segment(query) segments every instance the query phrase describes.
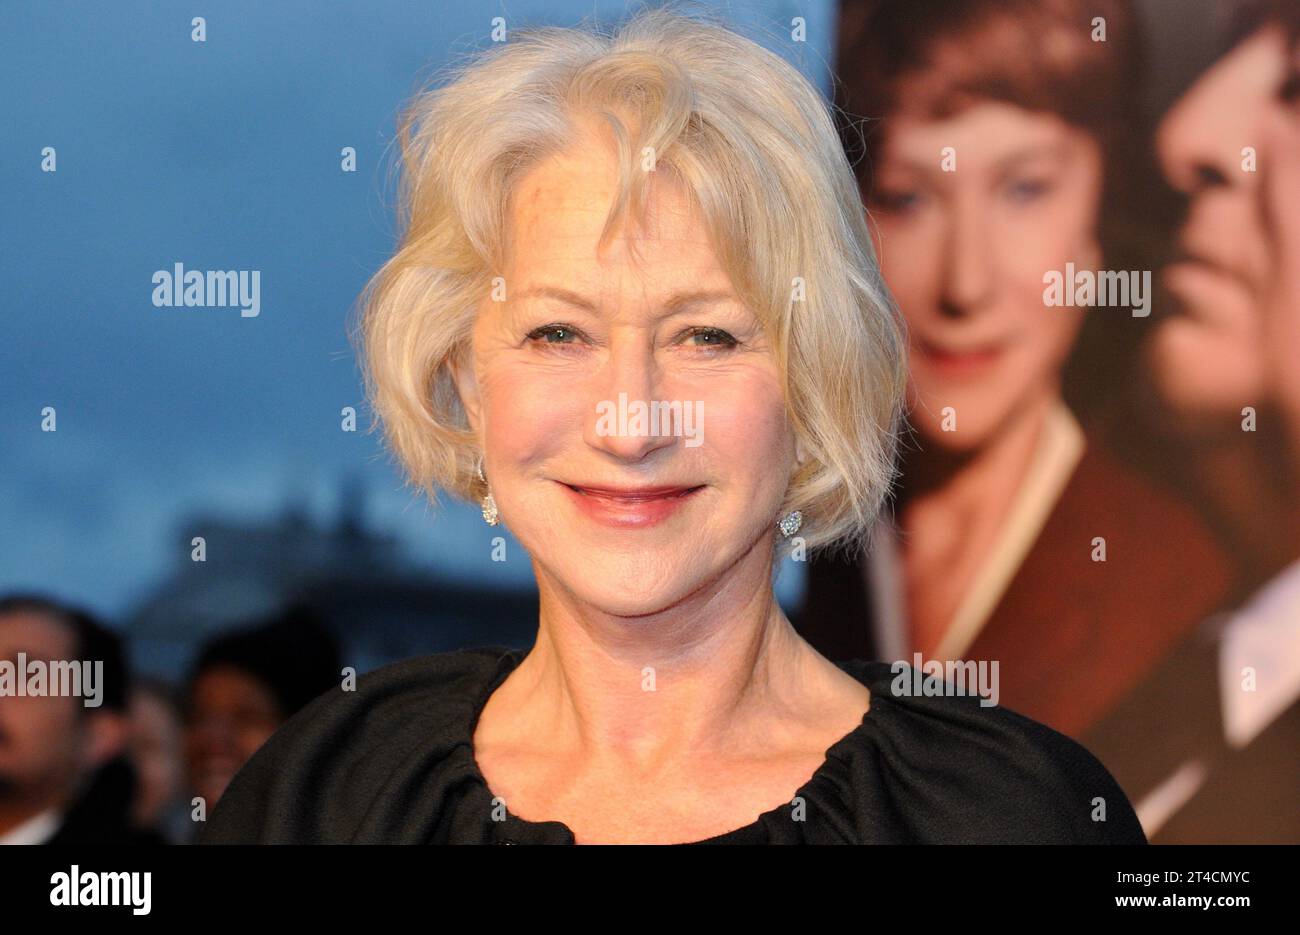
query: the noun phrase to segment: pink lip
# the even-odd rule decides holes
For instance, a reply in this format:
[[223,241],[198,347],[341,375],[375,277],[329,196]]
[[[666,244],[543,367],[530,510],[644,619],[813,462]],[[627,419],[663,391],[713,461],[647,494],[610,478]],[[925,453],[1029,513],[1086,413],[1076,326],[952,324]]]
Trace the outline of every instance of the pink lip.
[[628,488],[581,487],[560,482],[560,486],[578,509],[591,519],[602,524],[619,528],[645,528],[656,525],[683,507],[702,487],[671,486]]
[[959,378],[977,376],[997,362],[1005,349],[999,345],[961,351],[947,350],[925,342],[918,342],[919,353],[933,369],[946,376]]

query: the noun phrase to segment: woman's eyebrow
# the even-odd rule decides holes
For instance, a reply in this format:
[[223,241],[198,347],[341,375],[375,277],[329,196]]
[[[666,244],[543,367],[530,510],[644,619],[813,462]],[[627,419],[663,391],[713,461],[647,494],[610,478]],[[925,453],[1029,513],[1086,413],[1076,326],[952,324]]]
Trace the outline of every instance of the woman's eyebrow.
[[567,289],[553,286],[541,285],[526,289],[515,298],[520,301],[532,298],[548,298],[574,306],[593,313],[597,311],[597,306],[593,301]]
[[[692,290],[673,293],[661,306],[665,314],[675,314],[699,305],[739,301],[735,293],[729,290]],[[524,290],[516,299],[521,300],[532,298],[547,298],[562,302],[593,313],[598,313],[598,304],[593,300],[565,288],[547,285],[537,285]]]
[[[1068,159],[1069,151],[1067,146],[1047,143],[1037,143],[1025,146],[998,157],[990,167],[993,172],[1004,172],[1009,171],[1024,163],[1040,159]],[[943,170],[937,158],[931,159],[923,159],[909,154],[895,156],[897,168],[910,171],[930,179],[948,180],[953,176],[953,172]]]
[[1023,163],[1043,159],[1063,161],[1068,160],[1071,154],[1069,146],[1061,144],[1036,144],[1015,151],[999,159],[995,166],[995,170],[1002,171],[1013,169]]

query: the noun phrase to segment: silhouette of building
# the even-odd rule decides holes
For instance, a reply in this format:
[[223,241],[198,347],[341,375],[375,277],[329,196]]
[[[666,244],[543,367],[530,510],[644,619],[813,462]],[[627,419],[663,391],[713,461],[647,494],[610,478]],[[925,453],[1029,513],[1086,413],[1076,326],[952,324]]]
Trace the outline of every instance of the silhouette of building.
[[[319,610],[338,640],[345,663],[362,672],[391,661],[427,653],[494,644],[526,648],[536,634],[538,607],[535,588],[504,588],[457,578],[442,578],[434,571],[411,564],[397,537],[366,528],[360,481],[345,482],[337,519],[320,525],[301,506],[289,506],[271,523],[246,522],[200,513],[185,518],[177,527],[179,561],[167,579],[128,616],[127,631],[135,671],[178,680],[201,645],[214,636],[246,624],[291,602],[305,601]],[[205,561],[191,559],[195,536],[204,538]]]

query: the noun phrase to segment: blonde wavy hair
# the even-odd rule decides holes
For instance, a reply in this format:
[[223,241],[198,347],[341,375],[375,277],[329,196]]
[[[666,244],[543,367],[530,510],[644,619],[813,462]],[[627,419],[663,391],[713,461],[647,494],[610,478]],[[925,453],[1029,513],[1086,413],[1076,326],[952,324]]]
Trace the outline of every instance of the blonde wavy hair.
[[[832,105],[786,60],[706,16],[658,8],[639,13],[610,35],[594,29],[545,27],[514,31],[508,42],[459,63],[437,87],[419,94],[400,118],[399,247],[368,284],[359,301],[355,336],[375,420],[412,484],[435,500],[438,487],[471,502],[485,494],[477,475],[480,451],[453,382],[452,365],[469,362],[469,336],[480,302],[505,264],[510,198],[515,181],[537,162],[568,148],[582,119],[604,120],[616,141],[621,183],[599,242],[602,248],[628,219],[643,220],[647,179],[639,157],[650,146],[655,170],[672,172],[704,219],[716,256],[776,347],[789,418],[807,458],[792,477],[778,517],[799,509],[805,548],[861,550],[892,482],[906,370],[904,326],[880,275],[855,178],[836,131]],[[791,541],[778,537],[776,552],[787,554]]]

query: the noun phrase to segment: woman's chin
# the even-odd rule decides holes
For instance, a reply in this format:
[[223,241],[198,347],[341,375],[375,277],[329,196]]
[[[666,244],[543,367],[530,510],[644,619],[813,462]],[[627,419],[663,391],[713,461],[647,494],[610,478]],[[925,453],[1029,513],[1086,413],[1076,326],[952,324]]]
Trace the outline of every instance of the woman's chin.
[[705,578],[697,566],[676,566],[657,561],[636,560],[633,556],[616,557],[607,555],[598,561],[560,570],[561,582],[583,603],[603,613],[621,617],[640,617],[655,614],[673,607],[700,587]]
[[955,418],[946,428],[938,422],[920,421],[916,423],[922,449],[929,449],[953,455],[961,455],[976,451],[985,445],[990,434],[989,428],[984,424],[970,419],[958,423]]
[[626,618],[647,618],[670,609],[680,600],[679,596],[658,593],[636,594],[619,594],[607,592],[595,592],[584,595],[584,603],[594,610],[613,617]]

